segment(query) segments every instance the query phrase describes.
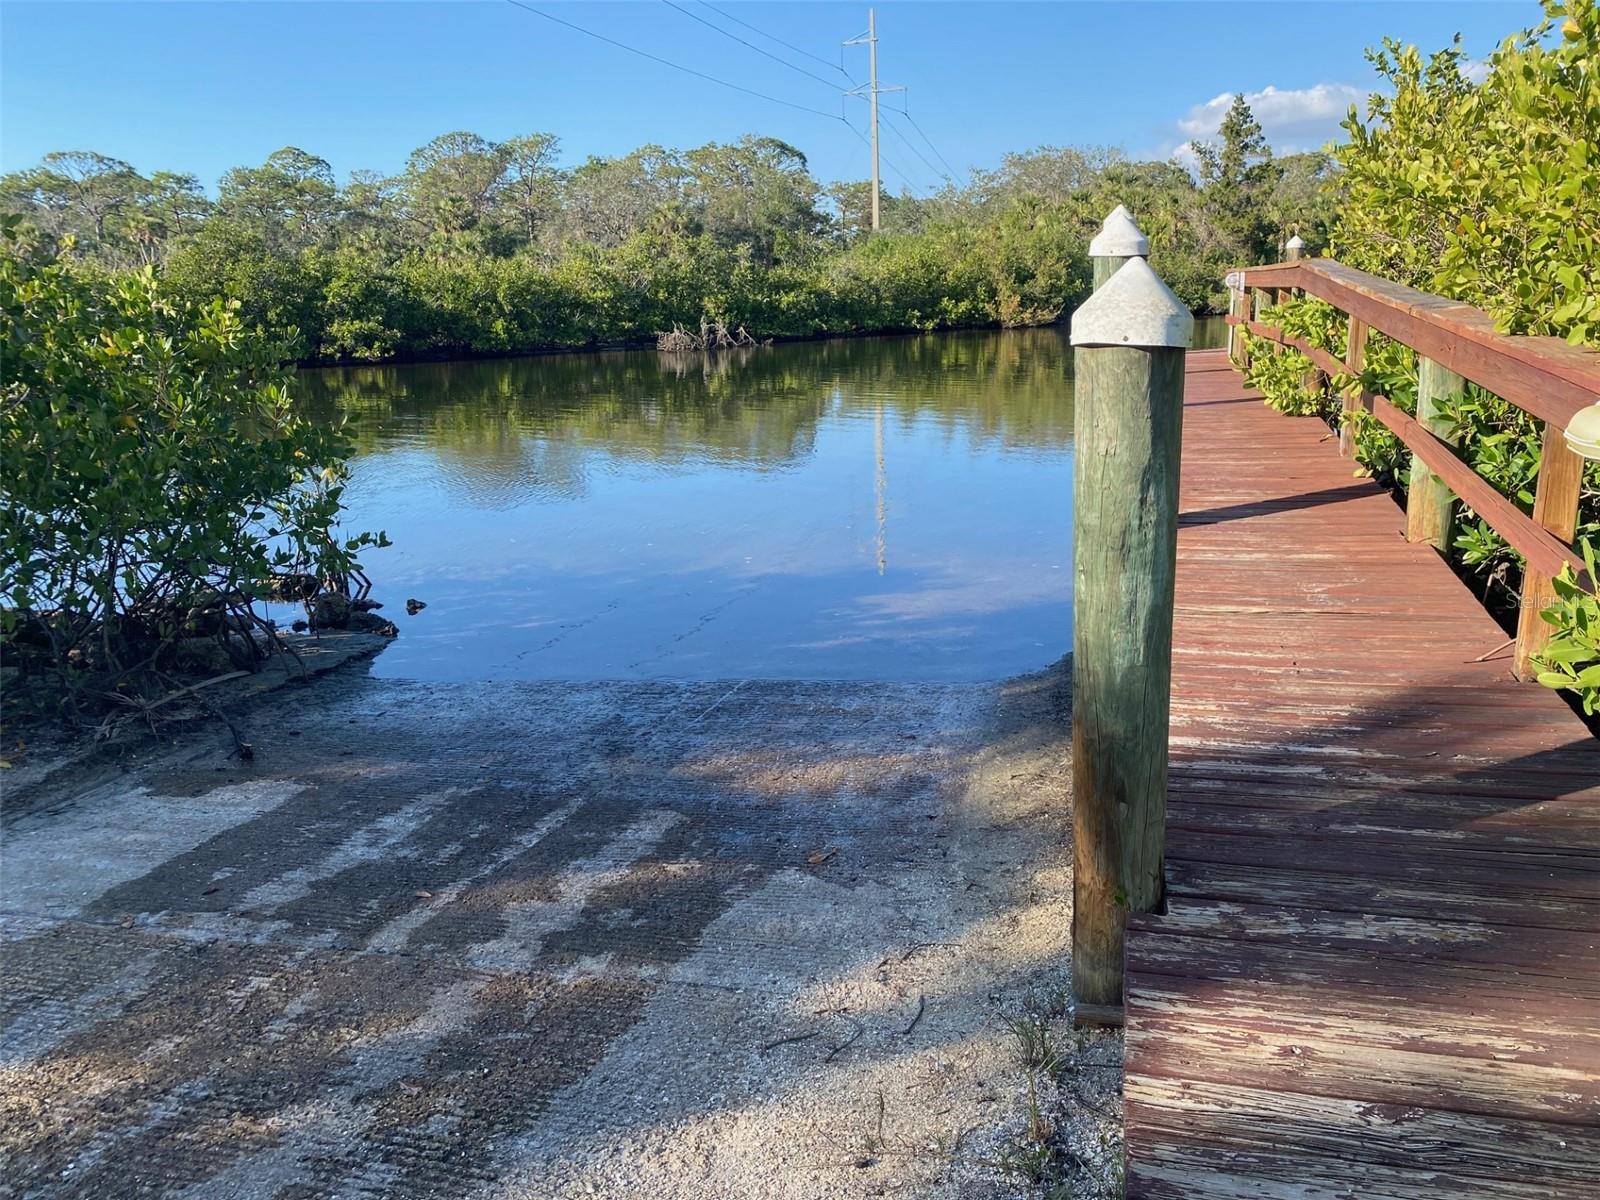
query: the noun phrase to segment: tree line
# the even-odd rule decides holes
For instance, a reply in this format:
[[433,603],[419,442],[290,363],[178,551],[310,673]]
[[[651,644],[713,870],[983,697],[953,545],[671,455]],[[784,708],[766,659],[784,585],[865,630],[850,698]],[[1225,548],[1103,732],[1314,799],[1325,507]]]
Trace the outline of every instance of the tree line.
[[1112,149],[1039,147],[930,197],[886,195],[883,232],[869,236],[867,183],[819,184],[799,149],[768,136],[678,150],[655,146],[563,167],[557,137],[541,132],[496,142],[468,132],[444,133],[413,152],[397,176],[358,171],[339,183],[329,162],[293,146],[222,174],[212,197],[193,174],[141,173],[125,162],[92,152],[52,152],[35,167],[0,177],[0,210],[17,215],[36,245],[116,272],[150,268],[180,300],[237,300],[244,320],[285,339],[298,360],[359,360],[511,352],[625,343],[707,320],[771,337],[1053,322],[1087,294],[1086,245],[1116,203],[1130,206],[1152,239],[1154,264],[1197,312],[1219,305],[1225,269],[1272,258],[1290,229],[1316,244],[1325,234],[1330,166],[1321,153],[1275,159],[1242,98],[1237,98],[1215,144],[1199,147],[1197,174],[1173,162],[1137,162]]

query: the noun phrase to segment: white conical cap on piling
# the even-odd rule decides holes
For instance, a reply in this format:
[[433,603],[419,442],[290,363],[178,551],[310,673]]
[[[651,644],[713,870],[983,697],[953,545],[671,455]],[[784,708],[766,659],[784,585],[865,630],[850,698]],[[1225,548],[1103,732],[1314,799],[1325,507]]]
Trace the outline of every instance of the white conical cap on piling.
[[1305,246],[1304,240],[1297,234],[1290,238],[1286,244],[1286,248],[1291,251],[1303,250]]
[[1123,257],[1146,256],[1149,251],[1148,239],[1139,229],[1132,216],[1125,207],[1118,205],[1104,220],[1101,232],[1092,239],[1089,246],[1090,257]]
[[1600,402],[1580,409],[1569,421],[1564,430],[1564,438],[1568,447],[1583,458],[1591,460],[1600,459]]
[[1144,348],[1171,347],[1188,348],[1193,330],[1193,316],[1142,257],[1133,257],[1119,267],[1111,279],[1074,312],[1071,321],[1071,345],[1076,346],[1124,346]]

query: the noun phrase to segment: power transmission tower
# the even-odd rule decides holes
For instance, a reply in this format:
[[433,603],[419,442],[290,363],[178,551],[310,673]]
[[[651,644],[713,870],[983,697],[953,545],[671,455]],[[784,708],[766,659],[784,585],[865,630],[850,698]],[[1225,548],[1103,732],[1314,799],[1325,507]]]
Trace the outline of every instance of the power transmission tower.
[[879,103],[879,94],[905,90],[900,86],[879,87],[877,68],[877,39],[875,29],[875,10],[869,7],[869,27],[866,34],[846,41],[845,46],[866,43],[869,48],[869,83],[845,93],[852,96],[866,95],[869,99],[870,115],[871,190],[871,230],[876,233],[880,228]]

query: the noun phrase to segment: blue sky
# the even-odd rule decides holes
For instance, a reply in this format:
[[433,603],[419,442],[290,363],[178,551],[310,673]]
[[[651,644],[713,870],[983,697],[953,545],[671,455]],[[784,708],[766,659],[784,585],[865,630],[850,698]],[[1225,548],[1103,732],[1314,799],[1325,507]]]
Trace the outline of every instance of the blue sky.
[[[91,149],[127,160],[141,170],[190,170],[210,188],[222,171],[292,143],[328,159],[341,177],[357,167],[395,173],[410,150],[442,132],[466,128],[493,139],[534,131],[557,133],[568,163],[649,143],[684,147],[752,132],[781,137],[804,151],[822,180],[866,177],[866,146],[838,120],[773,104],[655,64],[498,0],[422,3],[357,2],[29,3],[5,0],[0,5],[0,170],[28,166],[51,149]],[[1375,86],[1362,50],[1386,33],[1434,49],[1459,31],[1475,57],[1540,16],[1536,3],[1056,3],[906,3],[877,4],[882,80],[907,86],[909,112],[956,174],[995,165],[1004,152],[1044,144],[1116,144],[1137,155],[1162,156],[1215,127],[1219,97],[1238,89],[1252,96],[1273,143],[1284,149],[1313,147],[1332,135],[1349,102]],[[837,87],[787,69],[663,3],[595,3],[525,0],[576,25],[742,86],[832,115],[843,110],[864,129],[865,101],[842,101]],[[674,0],[680,7],[843,86],[843,74],[735,24],[725,12],[830,62],[838,62],[841,41],[865,30],[866,4],[713,2]],[[898,191],[901,172],[926,192],[938,175],[890,134],[885,134],[886,181]],[[888,121],[934,165],[941,160],[907,123]],[[846,66],[859,80],[866,72],[865,48],[844,50]]]

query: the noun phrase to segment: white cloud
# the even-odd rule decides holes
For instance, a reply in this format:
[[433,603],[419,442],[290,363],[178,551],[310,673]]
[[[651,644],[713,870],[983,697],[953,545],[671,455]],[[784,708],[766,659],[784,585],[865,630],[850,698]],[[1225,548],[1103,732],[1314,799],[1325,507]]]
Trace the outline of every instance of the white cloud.
[[[1294,154],[1321,149],[1326,143],[1344,139],[1340,126],[1352,106],[1362,110],[1368,92],[1349,83],[1323,82],[1307,88],[1280,88],[1272,85],[1243,95],[1276,154]],[[1156,148],[1156,153],[1195,173],[1198,167],[1194,146],[1215,137],[1236,93],[1226,92],[1193,106],[1169,128],[1168,136]],[[1489,76],[1489,60],[1464,57],[1460,61],[1461,75],[1472,84],[1480,84]]]
[[1170,154],[1169,159],[1192,174],[1199,175],[1199,159],[1194,149],[1195,142],[1191,141],[1186,141],[1176,147]]
[[[1325,133],[1331,138],[1352,104],[1358,104],[1366,94],[1353,85],[1341,83],[1320,83],[1304,89],[1281,89],[1270,85],[1259,91],[1245,93],[1245,99],[1272,145],[1291,138],[1300,143],[1316,140],[1307,135]],[[1223,93],[1202,104],[1196,105],[1177,122],[1179,130],[1193,138],[1207,138],[1215,135],[1233,100],[1234,93]]]

